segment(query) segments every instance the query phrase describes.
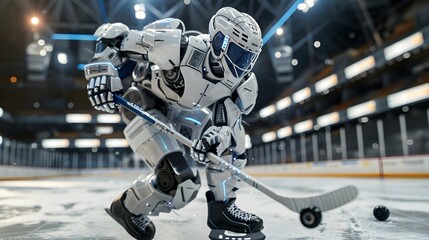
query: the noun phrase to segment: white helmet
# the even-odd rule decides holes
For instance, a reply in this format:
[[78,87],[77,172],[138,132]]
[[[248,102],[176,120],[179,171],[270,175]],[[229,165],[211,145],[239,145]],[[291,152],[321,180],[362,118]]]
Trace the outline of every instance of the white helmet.
[[213,57],[221,61],[225,72],[225,77],[240,79],[246,74],[250,72],[260,53],[262,48],[262,40],[261,31],[256,21],[249,15],[245,13],[242,13],[231,7],[223,7],[211,19],[209,25],[209,30],[211,41],[211,49]]

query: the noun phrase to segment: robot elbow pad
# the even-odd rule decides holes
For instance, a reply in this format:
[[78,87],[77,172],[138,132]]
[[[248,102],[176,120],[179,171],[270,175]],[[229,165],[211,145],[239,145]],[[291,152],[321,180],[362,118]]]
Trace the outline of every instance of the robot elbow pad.
[[236,89],[237,93],[239,97],[240,104],[237,104],[242,112],[247,115],[252,111],[255,105],[258,93],[258,87],[257,80],[255,74],[251,72],[247,75],[245,77],[246,80]]

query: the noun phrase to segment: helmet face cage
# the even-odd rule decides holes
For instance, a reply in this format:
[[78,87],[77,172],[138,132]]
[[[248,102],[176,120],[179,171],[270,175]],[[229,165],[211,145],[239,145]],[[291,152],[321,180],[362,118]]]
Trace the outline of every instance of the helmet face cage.
[[239,12],[235,9],[228,7],[224,7],[217,12],[210,21],[209,26],[209,31],[211,38],[211,44],[212,56],[221,62],[226,74],[233,78],[241,78],[246,74],[250,72],[261,51],[262,43],[260,28],[254,19],[248,14]]

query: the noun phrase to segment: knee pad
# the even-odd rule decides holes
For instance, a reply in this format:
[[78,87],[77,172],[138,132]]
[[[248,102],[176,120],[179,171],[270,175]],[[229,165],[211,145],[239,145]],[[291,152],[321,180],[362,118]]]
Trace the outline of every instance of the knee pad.
[[177,152],[168,155],[160,161],[155,170],[155,173],[148,175],[147,177],[142,175],[137,178],[130,189],[128,189],[124,202],[125,207],[133,214],[159,215],[160,212],[169,212],[173,209],[179,209],[185,206],[195,198],[201,185],[198,172],[195,173],[189,166],[181,152]]

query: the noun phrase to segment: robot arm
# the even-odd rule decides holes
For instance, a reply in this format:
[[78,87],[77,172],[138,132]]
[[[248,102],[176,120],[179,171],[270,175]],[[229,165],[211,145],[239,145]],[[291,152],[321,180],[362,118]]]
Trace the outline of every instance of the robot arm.
[[151,62],[157,65],[162,69],[166,70],[170,70],[180,65],[180,48],[183,41],[182,36],[182,30],[178,28],[184,24],[178,19],[163,19],[155,22],[147,26],[141,31],[131,30],[125,25],[121,23],[105,24],[99,27],[93,35],[99,38],[93,59],[84,67],[85,76],[88,81],[87,89],[90,102],[96,109],[108,112],[114,112],[116,109],[112,93],[121,91],[123,87],[121,79],[130,75],[132,68],[136,67],[135,71],[141,71],[141,66],[149,66],[146,64],[134,64],[139,63]]
[[254,107],[257,98],[258,88],[255,73],[250,73],[244,77],[242,82],[231,97],[220,100],[216,102],[212,110],[213,114],[212,119],[213,125],[204,132],[202,138],[199,140],[194,141],[191,155],[196,160],[200,162],[207,162],[205,156],[207,151],[215,152],[217,155],[221,155],[226,149],[230,148],[238,155],[245,153],[245,131],[242,122],[242,114],[248,115]]

